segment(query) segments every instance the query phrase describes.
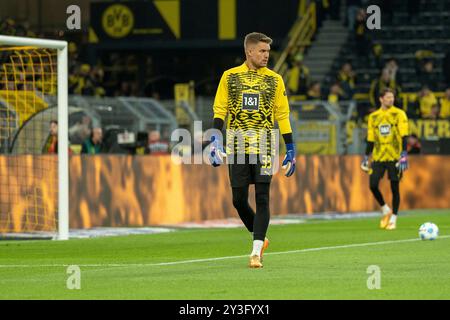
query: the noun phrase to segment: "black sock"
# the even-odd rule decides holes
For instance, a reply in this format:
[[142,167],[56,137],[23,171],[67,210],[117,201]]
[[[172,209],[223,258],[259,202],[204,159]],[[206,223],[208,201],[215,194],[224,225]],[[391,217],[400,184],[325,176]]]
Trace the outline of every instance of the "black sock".
[[391,188],[393,196],[392,202],[393,210],[393,214],[397,215],[400,203],[400,202],[399,181],[391,181]]
[[371,176],[370,183],[370,189],[380,206],[382,206],[386,203],[385,202],[381,193],[378,187],[379,181],[379,180],[372,179],[372,177]]
[[248,230],[249,232],[253,232],[254,225],[255,213],[248,203],[248,186],[244,187],[232,187],[233,204],[237,211],[242,221]]
[[264,241],[268,228],[270,219],[269,196],[270,187],[270,183],[256,183],[255,186],[256,210],[256,215],[254,221],[254,228],[253,240],[259,240]]

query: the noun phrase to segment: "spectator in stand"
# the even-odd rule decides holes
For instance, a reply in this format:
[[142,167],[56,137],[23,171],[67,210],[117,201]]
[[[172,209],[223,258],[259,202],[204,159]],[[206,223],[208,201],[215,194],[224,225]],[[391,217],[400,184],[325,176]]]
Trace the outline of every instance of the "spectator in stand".
[[370,88],[369,95],[370,102],[373,110],[375,110],[379,106],[378,100],[379,92],[386,88],[389,88],[395,91],[395,97],[398,98],[401,91],[400,85],[392,77],[392,71],[385,67],[382,71],[380,76],[372,81]]
[[293,67],[288,71],[287,80],[287,84],[289,93],[293,95],[303,95],[307,93],[308,88],[310,84],[310,74],[309,70],[303,63],[303,56],[300,52],[293,58]]
[[418,135],[412,134],[409,137],[408,135],[407,146],[407,150],[408,154],[420,154],[421,152],[421,144],[417,136]]
[[438,102],[433,92],[426,86],[423,86],[419,94],[420,113],[422,118],[427,119],[433,118],[433,112],[436,112],[433,109],[435,105],[436,107]]
[[14,19],[9,18],[5,18],[0,24],[0,34],[5,35],[13,36],[16,34],[16,30],[15,27],[16,23]]
[[322,98],[321,86],[319,82],[318,81],[314,81],[310,86],[309,90],[307,92],[307,100],[321,100]]
[[433,91],[437,90],[437,82],[435,76],[433,75],[434,65],[432,60],[427,60],[424,64],[419,77],[419,81],[421,86],[426,86],[432,90]]
[[69,76],[69,94],[88,95],[92,95],[94,91],[93,84],[89,78],[89,74],[91,70],[91,66],[87,64],[83,64],[77,67],[74,73]]
[[439,118],[439,106],[438,104],[434,104],[431,109],[431,114],[429,118],[429,119],[434,120],[438,120]]
[[93,95],[97,97],[104,97],[106,93],[105,89],[103,88],[104,78],[104,70],[102,66],[100,65],[96,65],[92,70],[89,76],[94,86],[94,93]]
[[356,77],[356,75],[352,68],[351,62],[347,62],[342,65],[342,66],[338,74],[337,79],[338,80],[343,91],[345,96],[345,99],[351,100],[355,91]]
[[338,109],[339,107],[338,102],[343,99],[344,99],[345,95],[345,94],[340,85],[338,82],[335,82],[330,88],[330,90],[328,96],[328,102],[330,103]]
[[[310,87],[307,92],[306,99],[306,100],[311,101],[319,101],[323,100],[322,91],[320,83],[318,81],[314,81],[310,86]],[[311,111],[315,109],[316,108],[316,104],[310,103],[312,104],[307,103],[309,104],[303,104],[301,108],[304,111]]]
[[69,137],[72,144],[82,144],[91,134],[92,121],[90,117],[86,115],[82,115],[79,119],[74,125],[69,128]]
[[372,46],[372,53],[373,55],[376,68],[381,69],[382,69],[382,62],[383,52],[383,48],[382,44],[378,43],[377,43]]
[[346,0],[347,12],[347,18],[346,20],[349,31],[354,31],[356,22],[356,18],[358,11],[361,6],[361,0]]
[[450,87],[448,87],[445,92],[444,97],[443,96],[440,100],[440,118],[445,119],[449,119],[450,117]]
[[407,111],[406,109],[407,117],[410,119],[419,119],[421,115],[420,114],[420,106],[417,95],[415,94],[410,94],[409,96],[408,94],[407,107]]
[[415,66],[416,74],[419,78],[421,74],[425,63],[430,60],[434,58],[434,52],[430,50],[417,50],[415,53]]
[[43,153],[46,154],[57,154],[58,152],[58,122],[55,120],[51,120],[50,123],[49,135],[43,149]]
[[69,94],[75,94],[93,96],[101,97],[105,95],[105,91],[102,86],[103,82],[104,74],[103,68],[101,66],[97,66],[93,68],[88,64],[84,64],[75,66],[75,70],[69,77]]
[[170,153],[169,147],[169,143],[161,140],[160,132],[156,130],[152,130],[154,131],[149,132],[148,143],[148,147],[146,153],[152,155],[165,155]]
[[75,73],[79,64],[78,60],[79,56],[77,44],[73,42],[69,42],[68,47],[68,62],[69,64],[68,68],[70,73],[71,74]]
[[120,88],[117,90],[116,91],[114,95],[117,96],[119,96],[128,97],[133,95],[133,83],[128,81],[124,81],[120,82]]
[[102,152],[103,150],[103,133],[102,128],[98,127],[96,127],[92,129],[92,131],[91,136],[86,140],[83,142],[81,152],[83,154],[98,154]]
[[15,36],[26,37],[36,37],[36,34],[31,30],[30,25],[28,21],[24,21],[23,23],[16,23],[15,19],[8,18],[4,18],[6,19],[0,20],[0,34],[5,35]]
[[388,59],[385,65],[385,67],[388,71],[389,75],[391,81],[393,81],[399,85],[401,86],[401,80],[399,76],[398,70],[399,68],[396,59],[392,58]]
[[356,20],[354,31],[356,45],[356,49],[357,53],[360,57],[367,57],[369,50],[371,40],[367,31],[366,26],[366,13],[363,9],[359,10],[357,15]]

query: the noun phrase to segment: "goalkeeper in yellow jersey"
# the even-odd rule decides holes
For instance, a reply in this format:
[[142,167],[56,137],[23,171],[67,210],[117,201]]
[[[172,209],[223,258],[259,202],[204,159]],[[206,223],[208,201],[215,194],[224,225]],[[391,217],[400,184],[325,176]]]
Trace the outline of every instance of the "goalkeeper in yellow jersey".
[[[379,97],[381,107],[369,115],[367,139],[367,147],[364,159],[360,167],[365,171],[370,172],[370,189],[380,206],[383,214],[380,224],[380,228],[388,230],[395,230],[400,200],[399,183],[403,172],[408,168],[407,153],[408,120],[404,111],[393,106],[394,100],[394,92],[390,89],[385,89],[380,92]],[[393,196],[392,205],[392,209],[386,204],[378,187],[380,181],[383,177],[387,170]],[[372,152],[372,161],[371,168],[369,168],[369,157]]]
[[[269,194],[271,180],[277,160],[275,156],[277,147],[274,128],[275,121],[277,121],[286,146],[287,152],[282,164],[287,176],[291,176],[295,169],[295,151],[289,117],[289,106],[284,84],[282,77],[266,67],[268,63],[271,39],[263,34],[254,32],[247,35],[244,41],[246,60],[242,65],[226,70],[223,74],[218,87],[214,103],[214,128],[216,132],[211,138],[211,146],[209,154],[210,163],[214,166],[218,166],[224,162],[223,156],[227,156],[227,160],[232,191],[233,204],[245,226],[253,235],[253,249],[250,255],[249,268],[261,268],[263,251],[267,248],[269,242],[266,236],[270,220],[269,203]],[[248,203],[248,192],[250,184],[255,184],[256,214]],[[227,116],[227,154],[224,153],[220,131],[223,126]]]

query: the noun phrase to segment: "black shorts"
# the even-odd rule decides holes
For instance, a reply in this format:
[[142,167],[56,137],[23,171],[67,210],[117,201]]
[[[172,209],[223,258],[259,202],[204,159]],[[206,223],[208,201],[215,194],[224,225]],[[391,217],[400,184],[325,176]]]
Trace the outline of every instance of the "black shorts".
[[250,155],[245,155],[245,163],[238,163],[237,159],[235,156],[233,164],[228,164],[231,187],[243,187],[247,186],[251,184],[260,183],[270,183],[272,178],[272,161],[270,157],[265,157],[262,159],[256,155],[248,156]]
[[370,179],[381,180],[383,177],[386,170],[387,170],[388,174],[389,180],[394,181],[400,181],[402,174],[400,170],[396,167],[397,161],[388,161],[386,162],[372,162],[371,166],[373,171],[372,172],[370,176]]

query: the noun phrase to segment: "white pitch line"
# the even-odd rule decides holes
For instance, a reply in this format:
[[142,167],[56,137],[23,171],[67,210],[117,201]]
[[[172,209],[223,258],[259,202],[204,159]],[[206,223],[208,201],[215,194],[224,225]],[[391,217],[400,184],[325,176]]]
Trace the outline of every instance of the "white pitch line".
[[[194,263],[228,260],[230,259],[247,258],[249,255],[241,255],[237,256],[230,256],[211,258],[188,260],[169,262],[145,264],[74,264],[54,264],[32,265],[7,265],[9,264],[0,265],[0,268],[40,268],[67,267],[71,265],[75,265],[81,267],[121,267],[142,267],[165,266]],[[421,239],[415,238],[414,239],[392,240],[387,241],[352,244],[344,245],[302,249],[286,251],[265,253],[265,256],[272,255],[290,254],[312,252],[330,250],[342,249],[360,247],[383,245],[421,241]],[[450,238],[449,234],[444,236],[439,236],[439,239],[446,239]]]

